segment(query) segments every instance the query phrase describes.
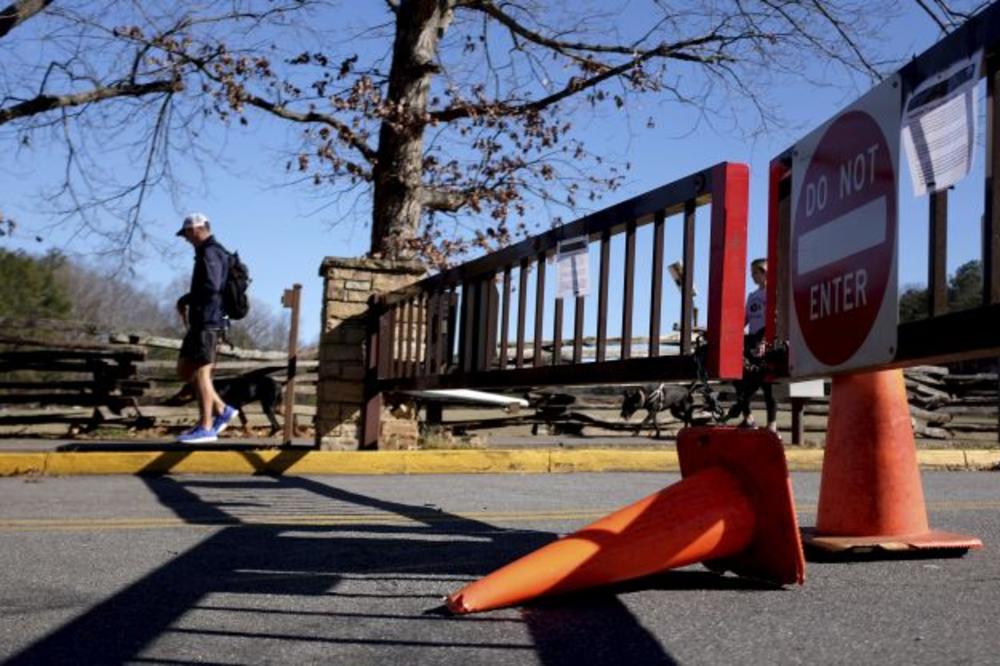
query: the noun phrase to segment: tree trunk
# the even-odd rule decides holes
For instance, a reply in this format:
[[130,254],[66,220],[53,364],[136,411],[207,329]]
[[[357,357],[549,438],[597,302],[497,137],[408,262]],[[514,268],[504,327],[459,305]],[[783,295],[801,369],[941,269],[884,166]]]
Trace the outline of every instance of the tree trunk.
[[436,61],[438,45],[453,16],[453,0],[402,0],[397,10],[396,29],[389,80],[388,99],[396,106],[381,123],[377,160],[373,170],[374,188],[371,251],[390,258],[402,258],[408,255],[407,241],[415,236],[419,228],[422,209],[423,135],[426,124],[428,93],[432,76],[439,70]]

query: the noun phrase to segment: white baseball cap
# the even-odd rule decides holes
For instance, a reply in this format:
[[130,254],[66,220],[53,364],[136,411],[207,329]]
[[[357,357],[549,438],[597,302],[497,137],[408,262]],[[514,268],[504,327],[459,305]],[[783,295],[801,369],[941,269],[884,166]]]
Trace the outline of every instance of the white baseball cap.
[[177,232],[176,236],[183,236],[185,231],[188,229],[203,227],[209,223],[207,216],[199,212],[195,212],[189,214],[184,218],[181,229]]

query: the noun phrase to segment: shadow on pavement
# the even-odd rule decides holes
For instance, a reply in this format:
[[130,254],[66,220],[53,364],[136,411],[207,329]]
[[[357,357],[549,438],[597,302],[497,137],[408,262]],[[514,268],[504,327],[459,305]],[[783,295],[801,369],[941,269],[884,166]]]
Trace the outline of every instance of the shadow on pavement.
[[[754,583],[704,572],[673,572],[602,590],[543,600],[519,610],[458,617],[435,612],[445,594],[553,540],[554,534],[528,530],[511,530],[436,509],[381,500],[301,477],[262,477],[229,481],[163,477],[144,479],[151,492],[185,522],[224,525],[217,532],[10,658],[10,664],[161,662],[191,661],[186,644],[199,640],[249,641],[262,639],[323,651],[362,648],[378,662],[389,659],[374,650],[393,648],[450,650],[452,660],[465,660],[464,650],[484,650],[494,657],[523,662],[526,650],[546,665],[608,662],[674,664],[659,640],[639,623],[617,594],[640,589],[754,589]],[[233,515],[224,508],[270,509],[273,516]],[[189,618],[207,613],[221,619],[206,626]],[[316,504],[327,509],[327,524],[316,524]],[[296,598],[281,609],[270,595]]]
[[961,548],[947,548],[920,550],[895,550],[877,547],[861,550],[848,550],[841,552],[831,552],[805,544],[804,551],[807,562],[834,564],[851,564],[861,562],[960,559],[967,554],[969,549]]

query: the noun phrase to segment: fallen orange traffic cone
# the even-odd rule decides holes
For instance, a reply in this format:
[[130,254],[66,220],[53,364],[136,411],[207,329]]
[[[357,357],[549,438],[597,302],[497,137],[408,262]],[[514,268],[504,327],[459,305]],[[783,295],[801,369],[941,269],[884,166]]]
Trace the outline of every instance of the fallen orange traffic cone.
[[710,559],[713,570],[725,569],[783,584],[803,582],[804,562],[783,448],[775,435],[769,431],[731,428],[687,428],[678,435],[678,449],[683,480],[615,512],[504,567],[447,597],[447,607],[454,613],[470,613],[519,604],[535,597],[615,583]]
[[983,547],[981,541],[972,537],[930,530],[921,483],[903,375],[899,369],[834,377],[833,381],[816,526],[803,532],[808,546],[828,552],[869,554],[873,551],[960,550]]

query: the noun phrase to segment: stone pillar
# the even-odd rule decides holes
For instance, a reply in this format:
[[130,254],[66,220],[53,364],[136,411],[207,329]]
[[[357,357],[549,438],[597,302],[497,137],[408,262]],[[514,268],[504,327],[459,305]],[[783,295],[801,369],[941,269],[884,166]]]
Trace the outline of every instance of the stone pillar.
[[[417,262],[404,262],[367,258],[349,258],[327,257],[321,265],[320,276],[324,278],[323,302],[317,392],[316,447],[327,450],[355,450],[359,449],[361,422],[363,411],[366,348],[367,303],[371,295],[394,291],[418,281],[425,275],[425,268]],[[416,420],[411,418],[412,426],[393,423],[388,411],[384,409],[383,429],[394,436],[385,441],[395,448],[416,442]],[[404,429],[409,436],[402,437]]]

